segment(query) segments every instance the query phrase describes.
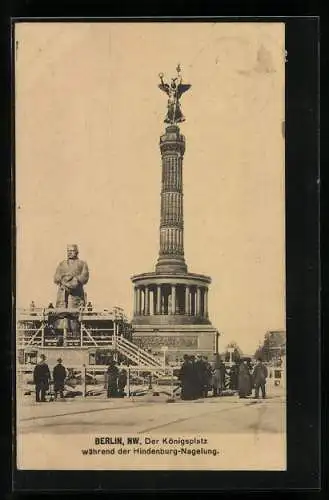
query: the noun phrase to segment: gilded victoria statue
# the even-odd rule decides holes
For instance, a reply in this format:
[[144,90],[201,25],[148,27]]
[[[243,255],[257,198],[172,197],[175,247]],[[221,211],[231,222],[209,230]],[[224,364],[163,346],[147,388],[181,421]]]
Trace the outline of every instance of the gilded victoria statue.
[[57,295],[56,308],[80,309],[80,307],[85,305],[85,298],[83,286],[89,281],[89,272],[87,263],[78,258],[78,246],[74,244],[67,246],[67,259],[59,263],[54,276],[54,283],[58,285],[58,291]]
[[189,84],[183,84],[181,74],[180,75],[181,69],[179,64],[176,69],[177,73],[177,77],[171,79],[171,84],[165,83],[163,79],[164,77],[163,73],[160,73],[159,75],[161,82],[158,87],[168,95],[167,114],[164,123],[174,124],[179,123],[185,121],[185,118],[182,112],[179,100],[184,92],[185,92],[192,86]]

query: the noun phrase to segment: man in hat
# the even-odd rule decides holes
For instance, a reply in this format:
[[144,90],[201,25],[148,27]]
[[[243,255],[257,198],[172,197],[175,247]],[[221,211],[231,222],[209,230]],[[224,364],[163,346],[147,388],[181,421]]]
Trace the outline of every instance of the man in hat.
[[193,385],[193,368],[191,358],[186,353],[183,358],[184,360],[179,372],[178,377],[180,381],[181,387],[181,400],[189,400],[194,399],[193,393],[195,389]]
[[113,358],[110,358],[108,368],[106,373],[107,383],[107,398],[119,397],[118,396],[118,381],[119,371]]
[[118,387],[118,395],[119,397],[123,397],[125,396],[125,392],[124,390],[127,384],[127,371],[123,368],[121,368],[118,375],[118,383],[117,381]]
[[196,393],[196,397],[201,397],[199,398],[207,397],[208,393],[208,369],[207,364],[203,356],[202,355],[198,355],[195,363],[196,371],[196,378],[197,382]]
[[56,365],[53,370],[54,392],[54,396],[56,401],[59,392],[59,394],[61,399],[64,399],[64,386],[65,380],[67,375],[65,367],[62,364],[62,360],[60,357],[57,361],[57,365]]
[[226,370],[225,365],[223,361],[218,353],[215,354],[214,365],[214,369],[212,381],[213,389],[213,396],[218,397],[216,396],[221,396],[223,391],[225,388],[225,372]]
[[85,302],[85,296],[83,286],[89,281],[89,272],[87,263],[78,258],[78,247],[75,243],[67,246],[67,259],[61,262],[58,266],[55,273],[54,281],[58,286],[58,291],[56,305],[57,308],[79,309]]
[[255,398],[258,399],[259,397],[259,390],[261,390],[263,400],[264,399],[266,398],[266,389],[265,391],[266,383],[266,379],[268,375],[268,371],[266,366],[263,363],[261,358],[258,358],[257,363],[254,368],[253,373],[253,380],[255,391]]
[[208,397],[208,393],[209,391],[212,387],[212,368],[211,364],[208,360],[208,358],[209,357],[205,356],[202,358],[204,359],[205,367],[205,371],[204,390],[204,397]]
[[49,368],[45,361],[46,359],[45,355],[41,354],[40,358],[40,362],[35,366],[33,374],[33,383],[35,384],[36,396],[36,402],[45,402],[46,391],[49,389],[49,383],[51,378]]
[[238,380],[238,384],[239,398],[246,398],[251,394],[252,388],[252,383],[250,370],[248,362],[249,361],[245,358],[241,358],[240,362]]
[[229,371],[229,386],[232,391],[236,391],[238,386],[238,379],[239,367],[237,363],[235,362],[234,362]]

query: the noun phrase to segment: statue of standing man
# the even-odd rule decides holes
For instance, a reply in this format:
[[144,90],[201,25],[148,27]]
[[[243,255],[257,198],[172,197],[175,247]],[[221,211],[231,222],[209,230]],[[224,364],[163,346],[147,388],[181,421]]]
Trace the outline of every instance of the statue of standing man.
[[54,278],[54,283],[58,285],[58,291],[57,295],[56,308],[80,309],[79,308],[85,305],[85,298],[83,286],[89,281],[89,272],[87,263],[78,258],[78,248],[77,244],[67,245],[67,259],[63,261],[58,265]]

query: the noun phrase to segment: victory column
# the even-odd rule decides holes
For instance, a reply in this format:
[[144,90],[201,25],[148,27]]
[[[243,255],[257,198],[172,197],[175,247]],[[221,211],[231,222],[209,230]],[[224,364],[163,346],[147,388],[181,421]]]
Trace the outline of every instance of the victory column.
[[167,124],[164,135],[160,136],[160,148],[162,160],[162,178],[160,224],[160,249],[155,271],[136,275],[131,278],[134,286],[134,314],[132,323],[134,341],[143,347],[154,350],[168,349],[168,359],[180,358],[187,352],[212,354],[218,350],[218,332],[210,323],[208,311],[208,287],[212,279],[208,276],[189,272],[185,261],[184,252],[183,186],[183,158],[186,144],[185,137],[181,134],[178,124],[185,121],[180,102],[183,93],[189,90],[192,85],[183,83],[179,64],[176,77],[172,78],[170,84],[165,82],[163,73],[159,73],[160,81],[159,88],[168,95],[167,112],[164,122]]

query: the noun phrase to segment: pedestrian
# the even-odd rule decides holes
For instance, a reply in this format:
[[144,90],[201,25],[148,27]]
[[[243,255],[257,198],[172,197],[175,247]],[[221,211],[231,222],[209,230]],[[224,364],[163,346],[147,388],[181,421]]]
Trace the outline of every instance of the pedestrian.
[[253,382],[253,369],[252,365],[251,360],[248,360],[248,365],[250,380],[250,385],[249,394],[247,395],[252,395],[252,390],[254,385]]
[[252,389],[250,370],[249,369],[248,362],[245,358],[244,360],[241,360],[240,367],[239,366],[238,385],[238,390],[239,398],[246,398],[250,393]]
[[127,372],[124,368],[120,370],[118,378],[118,393],[119,397],[124,397],[125,395],[125,394],[124,390],[127,383]]
[[201,355],[198,355],[194,365],[195,371],[195,397],[198,398],[204,397],[204,390],[205,378],[206,366],[203,359]]
[[229,386],[232,391],[236,391],[238,386],[238,376],[239,368],[236,362],[231,367],[229,373],[229,377],[230,383],[229,381]]
[[218,396],[220,385],[220,373],[219,369],[220,361],[220,356],[217,354],[215,354],[214,357],[213,369],[212,374],[212,385],[213,395],[214,397]]
[[208,397],[208,393],[211,388],[212,378],[212,369],[211,365],[208,360],[208,357],[206,356],[204,357],[205,369],[204,388],[203,387],[204,393],[204,397]]
[[180,381],[181,387],[181,400],[189,400],[194,399],[193,375],[193,367],[191,359],[186,353],[183,358],[183,363],[180,369],[178,377]]
[[202,387],[201,380],[201,368],[200,363],[198,363],[196,358],[195,355],[191,355],[189,359],[190,359],[190,378],[191,396],[192,401],[201,397],[201,388]]
[[118,395],[118,379],[119,371],[113,359],[111,359],[108,366],[107,373],[107,398],[111,398],[119,396]]
[[226,387],[227,368],[226,367],[225,363],[221,359],[220,366],[220,379],[221,389],[220,394],[221,396]]
[[36,402],[46,402],[46,393],[49,389],[49,385],[51,377],[49,368],[46,362],[46,355],[41,354],[40,358],[40,362],[35,366],[33,374],[33,383],[35,384],[36,396]]
[[266,397],[266,379],[268,375],[268,371],[266,366],[263,363],[261,358],[258,358],[257,363],[254,368],[253,373],[253,379],[255,391],[255,398],[258,399],[259,397],[259,391],[261,388],[262,398],[265,399]]
[[214,368],[212,384],[213,386],[213,395],[214,397],[219,396],[221,395],[223,390],[225,387],[225,365],[222,360],[218,354],[216,354],[215,357]]
[[54,396],[55,400],[57,400],[58,392],[59,394],[61,399],[64,400],[64,388],[65,380],[67,375],[65,367],[62,364],[62,360],[60,357],[57,361],[57,365],[54,367],[53,372],[54,392]]

